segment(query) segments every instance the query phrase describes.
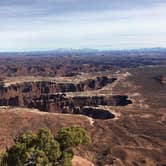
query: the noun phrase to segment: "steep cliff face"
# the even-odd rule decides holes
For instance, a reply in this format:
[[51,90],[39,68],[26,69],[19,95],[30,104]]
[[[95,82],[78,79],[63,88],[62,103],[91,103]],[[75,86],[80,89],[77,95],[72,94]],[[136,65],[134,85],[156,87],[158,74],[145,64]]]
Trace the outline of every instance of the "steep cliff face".
[[24,106],[25,104],[25,100],[35,98],[37,98],[44,94],[64,93],[69,92],[79,92],[87,90],[94,90],[99,89],[115,81],[117,79],[115,78],[102,77],[98,77],[95,79],[89,79],[85,81],[81,82],[77,84],[71,83],[57,83],[48,81],[34,82],[26,82],[18,84],[10,84],[12,85],[6,87],[1,83],[2,84],[0,87],[0,105],[17,105]]
[[115,115],[110,112],[110,111],[98,108],[90,107],[83,107],[83,108],[79,110],[81,111],[77,111],[73,113],[76,114],[80,114],[88,116],[94,119],[111,119],[115,118]]
[[31,100],[26,102],[27,104],[26,106],[30,108],[37,108],[42,111],[50,112],[54,112],[67,113],[82,114],[86,114],[86,110],[88,115],[88,109],[83,108],[87,106],[92,107],[96,107],[100,105],[105,106],[105,105],[110,106],[125,106],[132,103],[131,101],[127,99],[129,97],[125,96],[92,96],[90,97],[84,96],[68,97],[64,94],[55,94],[57,95],[52,94],[50,95],[46,95],[42,96],[39,98],[35,98]]
[[105,76],[97,77],[94,79],[88,79],[84,81],[80,82],[76,84],[72,83],[59,83],[47,81],[30,82],[26,82],[14,84],[10,84],[10,86],[4,86],[3,83],[0,87],[0,106],[19,106],[31,108],[35,108],[45,112],[64,113],[77,114],[81,114],[89,116],[98,119],[98,118],[103,119],[108,119],[114,117],[108,110],[95,109],[91,107],[98,107],[99,105],[116,106],[123,106],[127,105],[131,103],[131,101],[127,99],[127,96],[117,96],[119,95],[113,96],[78,96],[70,97],[65,94],[71,92],[80,92],[100,89],[109,84],[113,83],[117,78],[109,78]]

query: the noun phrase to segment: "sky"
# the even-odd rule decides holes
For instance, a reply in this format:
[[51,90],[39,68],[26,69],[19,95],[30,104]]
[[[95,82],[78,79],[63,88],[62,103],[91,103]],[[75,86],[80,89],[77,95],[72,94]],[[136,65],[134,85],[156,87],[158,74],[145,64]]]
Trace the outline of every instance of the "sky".
[[132,49],[141,48],[162,47],[166,47],[166,0],[0,0],[0,51],[24,51],[47,50],[51,50],[59,48],[70,48],[77,49],[81,48],[104,49]]

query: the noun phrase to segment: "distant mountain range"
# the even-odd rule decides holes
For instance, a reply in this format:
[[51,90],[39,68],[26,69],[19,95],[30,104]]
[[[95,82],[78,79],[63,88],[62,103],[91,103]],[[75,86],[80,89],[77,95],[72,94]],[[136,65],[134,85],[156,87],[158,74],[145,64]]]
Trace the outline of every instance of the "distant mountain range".
[[112,54],[116,55],[129,54],[138,54],[155,53],[166,53],[166,48],[154,47],[156,48],[148,48],[136,49],[132,49],[114,50],[102,50],[86,48],[80,49],[69,49],[61,48],[53,50],[43,51],[32,51],[26,52],[28,51],[22,52],[0,52],[0,56],[46,56],[44,55],[48,56],[65,55],[101,55],[99,54],[105,55]]

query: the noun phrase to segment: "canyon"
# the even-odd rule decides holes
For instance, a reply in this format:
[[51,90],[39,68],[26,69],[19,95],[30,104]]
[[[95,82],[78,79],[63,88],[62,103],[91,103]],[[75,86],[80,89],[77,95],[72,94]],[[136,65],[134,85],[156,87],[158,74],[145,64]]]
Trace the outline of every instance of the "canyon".
[[[6,86],[5,86],[4,82],[1,82],[0,93],[0,106],[16,106],[39,109],[40,111],[49,112],[60,113],[81,114],[94,117],[101,119],[106,118],[113,118],[114,116],[109,111],[98,109],[94,109],[90,107],[98,107],[99,105],[114,106],[124,106],[132,103],[128,98],[127,96],[116,95],[102,96],[71,96],[73,97],[67,95],[68,92],[80,92],[91,91],[101,89],[107,85],[112,83],[116,81],[116,78],[110,78],[106,76],[101,77],[97,77],[93,79],[86,79],[88,80],[78,82],[77,84],[70,82],[65,83],[65,81],[60,83],[60,82],[43,81],[31,82],[22,82],[14,84],[12,83]],[[84,108],[88,106],[90,108]]]
[[165,100],[166,96],[165,79],[166,72],[165,62],[162,57],[162,63],[160,58],[153,60],[153,56],[148,58],[140,56],[136,57],[131,60],[131,56],[118,58],[107,55],[101,56],[98,55],[89,57],[84,55],[80,56],[69,55],[63,56],[32,56],[27,56],[0,58],[0,120],[0,153],[3,153],[7,148],[11,146],[18,135],[29,130],[36,132],[43,127],[49,127],[55,136],[59,128],[72,125],[78,125],[83,127],[90,133],[92,140],[92,144],[88,147],[75,148],[75,164],[79,165],[86,163],[90,165],[103,166],[145,166],[149,165],[154,166],[164,166],[166,163],[165,157],[166,147],[166,118],[165,113],[166,104]]

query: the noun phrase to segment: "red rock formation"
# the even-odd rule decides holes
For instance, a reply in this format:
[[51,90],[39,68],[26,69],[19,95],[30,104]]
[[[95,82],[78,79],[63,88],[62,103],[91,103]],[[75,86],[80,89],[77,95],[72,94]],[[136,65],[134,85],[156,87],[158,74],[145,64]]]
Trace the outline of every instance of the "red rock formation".
[[10,86],[4,87],[3,84],[0,86],[0,104],[1,106],[5,105],[18,106],[24,106],[32,100],[38,98],[39,98],[43,95],[52,94],[62,92],[62,93],[71,92],[77,92],[87,90],[94,90],[99,89],[105,86],[110,83],[114,82],[117,79],[113,78],[102,77],[98,77],[95,79],[87,80],[83,82],[77,83],[79,84],[67,83],[59,83],[42,81],[40,82],[26,82],[18,84],[11,84]]

